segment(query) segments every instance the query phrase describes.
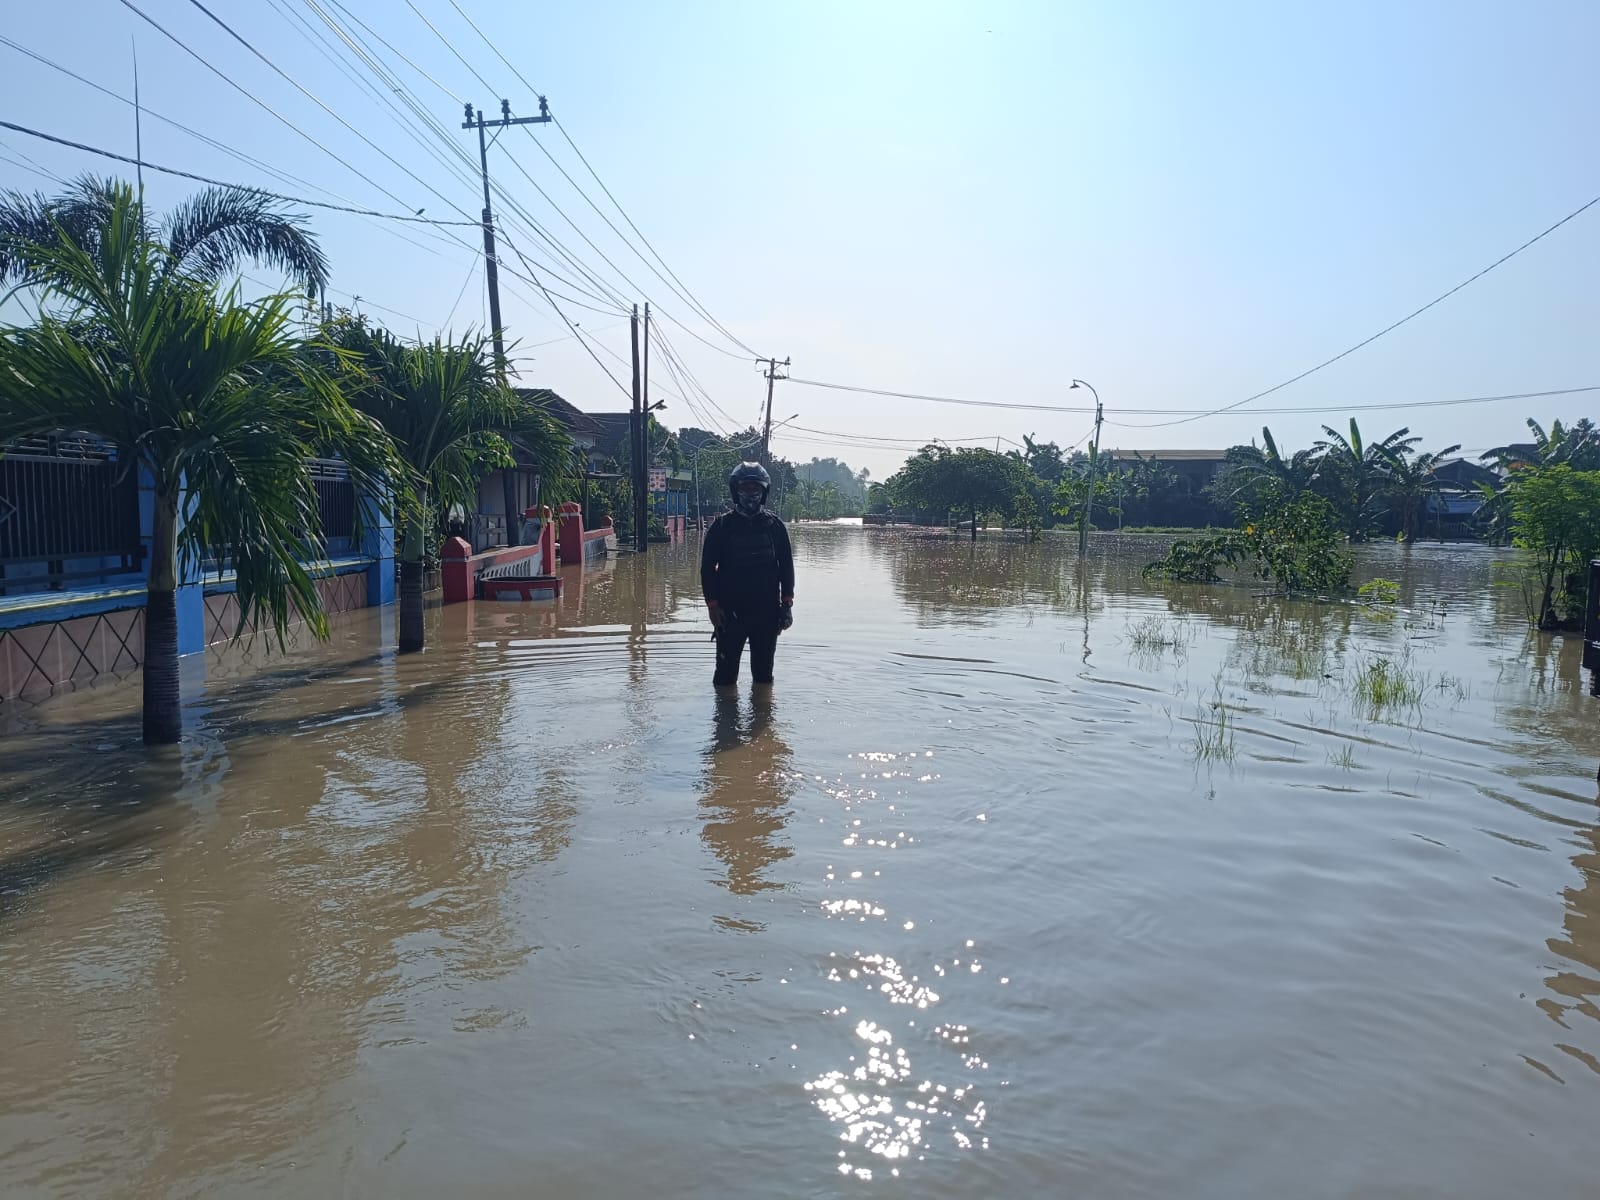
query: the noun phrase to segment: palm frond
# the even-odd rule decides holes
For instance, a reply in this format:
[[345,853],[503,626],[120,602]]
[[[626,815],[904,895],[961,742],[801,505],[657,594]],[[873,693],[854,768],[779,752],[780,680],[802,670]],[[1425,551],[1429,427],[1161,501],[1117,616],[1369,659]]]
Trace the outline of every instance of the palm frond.
[[55,246],[63,235],[72,244],[92,254],[97,253],[101,231],[121,202],[132,199],[131,188],[114,180],[85,175],[74,181],[63,195],[50,199],[39,193],[30,195],[12,190],[0,196],[0,283],[25,284],[48,282],[49,274],[33,253],[39,248]]
[[330,274],[328,261],[315,236],[304,227],[309,216],[285,211],[283,203],[269,194],[246,187],[212,186],[192,196],[167,215],[163,225],[168,250],[175,264],[200,278],[216,282],[246,260],[287,274],[306,292],[314,296],[326,287]]
[[[151,473],[158,496],[188,495],[178,553],[191,562],[210,547],[226,546],[236,573],[241,620],[269,624],[282,636],[291,620],[305,618],[319,634],[327,628],[308,563],[324,556],[315,489],[306,466],[309,457],[332,450],[349,455],[353,473],[375,477],[389,464],[383,433],[344,402],[332,373],[322,370],[292,332],[291,296],[241,305],[235,291],[221,296],[205,281],[169,269],[166,253],[143,239],[139,206],[128,188],[117,190],[91,249],[81,245],[58,222],[55,239],[29,250],[67,314],[42,316],[31,328],[0,330],[0,440],[62,426],[94,432],[122,446]],[[94,338],[80,336],[86,322],[99,332]]]

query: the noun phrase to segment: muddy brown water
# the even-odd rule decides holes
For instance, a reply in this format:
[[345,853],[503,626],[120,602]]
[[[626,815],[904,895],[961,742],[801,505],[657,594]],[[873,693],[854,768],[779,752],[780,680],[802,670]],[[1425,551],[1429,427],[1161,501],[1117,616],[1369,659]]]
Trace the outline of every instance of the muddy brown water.
[[[1284,602],[1241,588],[1159,588],[1138,579],[1154,542],[1102,536],[1082,578],[1067,538],[1035,544],[917,539],[895,530],[805,526],[796,532],[800,601],[772,693],[715,697],[692,544],[592,568],[558,603],[465,605],[431,613],[427,653],[395,657],[392,613],[343,616],[328,646],[237,647],[190,665],[189,739],[173,753],[138,748],[137,680],[0,714],[0,1193],[8,1197],[539,1196],[1591,1197],[1600,1192],[1600,706],[1578,678],[1578,645],[1529,635],[1515,591],[1491,586],[1504,553],[1471,546],[1364,549],[1360,572],[1401,582],[1395,609]],[[1361,690],[1377,671],[1401,683],[1395,700]]]

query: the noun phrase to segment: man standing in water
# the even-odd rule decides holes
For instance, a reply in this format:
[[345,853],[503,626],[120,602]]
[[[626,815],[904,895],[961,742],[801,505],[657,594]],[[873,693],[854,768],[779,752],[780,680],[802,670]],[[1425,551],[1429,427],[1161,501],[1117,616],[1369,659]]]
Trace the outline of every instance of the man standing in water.
[[730,473],[728,484],[735,508],[719,517],[706,532],[702,548],[701,583],[716,641],[715,686],[726,687],[736,684],[745,641],[749,640],[752,678],[756,684],[772,683],[777,636],[792,625],[794,571],[790,541],[784,522],[765,506],[771,483],[769,473],[758,463],[743,462]]

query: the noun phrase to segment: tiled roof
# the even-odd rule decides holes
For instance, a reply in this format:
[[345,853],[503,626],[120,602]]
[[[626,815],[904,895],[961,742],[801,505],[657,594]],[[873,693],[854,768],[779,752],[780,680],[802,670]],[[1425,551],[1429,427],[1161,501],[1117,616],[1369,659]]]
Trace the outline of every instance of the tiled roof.
[[534,388],[515,388],[516,394],[525,400],[542,405],[566,427],[571,434],[596,435],[599,431],[588,415],[550,389]]

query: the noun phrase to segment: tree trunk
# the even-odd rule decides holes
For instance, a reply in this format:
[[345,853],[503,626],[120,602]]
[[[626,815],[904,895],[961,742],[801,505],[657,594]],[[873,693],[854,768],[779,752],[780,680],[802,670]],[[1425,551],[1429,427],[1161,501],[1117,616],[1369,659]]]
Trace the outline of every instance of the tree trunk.
[[1553,630],[1557,624],[1553,611],[1553,592],[1555,579],[1564,557],[1564,547],[1558,543],[1552,556],[1545,577],[1537,625],[1540,630]]
[[146,744],[174,744],[182,738],[182,717],[178,654],[178,629],[176,603],[176,532],[178,500],[175,492],[169,496],[159,489],[155,495],[150,570],[147,582],[142,679],[143,701],[143,739]]
[[517,473],[514,468],[503,468],[502,473],[502,485],[504,504],[506,511],[506,547],[516,547],[520,541],[519,533],[521,517],[518,511],[518,484]]
[[402,653],[421,651],[425,644],[425,614],[423,594],[424,566],[421,559],[401,561],[399,587],[399,621],[398,650]]
[[977,528],[976,511],[975,507],[971,511],[971,531],[970,540],[975,543],[977,539]]

